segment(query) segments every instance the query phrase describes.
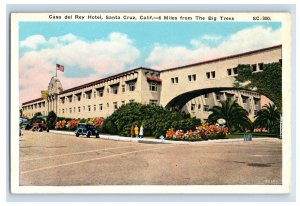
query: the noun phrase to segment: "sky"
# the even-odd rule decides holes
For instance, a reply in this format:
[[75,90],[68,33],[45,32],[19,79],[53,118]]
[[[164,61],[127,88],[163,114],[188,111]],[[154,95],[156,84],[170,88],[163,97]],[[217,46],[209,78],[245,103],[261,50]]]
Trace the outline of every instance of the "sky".
[[20,103],[41,97],[41,90],[46,90],[51,78],[56,73],[56,64],[62,64],[65,68],[64,72],[57,71],[60,80],[64,89],[71,88],[92,81],[142,66],[159,70],[186,65],[202,61],[277,45],[282,43],[281,23],[271,22],[200,22],[19,22],[19,61],[20,83]]

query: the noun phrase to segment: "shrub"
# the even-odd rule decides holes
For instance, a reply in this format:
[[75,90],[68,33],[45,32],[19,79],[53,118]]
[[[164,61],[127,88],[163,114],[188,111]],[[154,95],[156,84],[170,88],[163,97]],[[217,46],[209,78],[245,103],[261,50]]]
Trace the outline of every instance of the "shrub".
[[188,131],[184,133],[184,131],[182,130],[177,130],[175,133],[172,127],[166,133],[166,139],[169,140],[181,140],[194,141],[198,141],[212,139],[221,139],[225,138],[228,132],[228,128],[215,125],[210,125],[206,123],[199,126],[197,126],[195,131],[191,130],[186,130]]
[[173,127],[179,128],[183,130],[188,130],[192,129],[197,125],[201,124],[201,120],[194,118],[190,118],[190,116],[182,112],[168,110],[160,106],[155,106],[145,105],[138,103],[130,103],[122,106],[104,121],[100,129],[102,133],[116,134],[124,136],[130,136],[130,129],[132,124],[137,124],[139,128],[142,124],[144,128],[144,136],[153,136],[158,137],[165,134],[165,132],[168,128]]

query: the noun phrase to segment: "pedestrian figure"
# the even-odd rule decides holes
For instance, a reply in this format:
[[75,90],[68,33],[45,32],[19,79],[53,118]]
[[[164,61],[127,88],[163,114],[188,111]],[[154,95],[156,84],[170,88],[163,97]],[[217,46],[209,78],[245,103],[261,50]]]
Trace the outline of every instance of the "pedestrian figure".
[[130,130],[130,134],[132,138],[134,137],[135,133],[135,125],[133,123]]
[[137,125],[136,124],[134,129],[135,131],[135,136],[138,137],[139,131],[139,129]]
[[139,132],[139,138],[143,138],[143,125],[141,125]]

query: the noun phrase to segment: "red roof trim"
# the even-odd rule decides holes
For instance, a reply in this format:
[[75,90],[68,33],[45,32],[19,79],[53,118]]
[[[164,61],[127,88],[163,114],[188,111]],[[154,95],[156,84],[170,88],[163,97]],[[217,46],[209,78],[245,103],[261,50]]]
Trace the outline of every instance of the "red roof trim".
[[159,78],[155,77],[147,77],[147,80],[152,81],[158,82],[162,82],[163,81]]
[[32,100],[22,103],[22,106],[28,104],[33,103],[38,101],[45,100],[42,98],[38,98],[33,100]]
[[264,51],[282,47],[282,45],[278,45],[274,46],[261,49],[255,50],[250,51],[233,55],[231,55],[223,57],[203,61],[191,64],[178,67],[166,69],[165,70],[161,70],[161,72],[169,71],[173,70],[180,69],[188,67],[195,66],[203,64],[210,63],[223,60],[237,57],[251,54]]

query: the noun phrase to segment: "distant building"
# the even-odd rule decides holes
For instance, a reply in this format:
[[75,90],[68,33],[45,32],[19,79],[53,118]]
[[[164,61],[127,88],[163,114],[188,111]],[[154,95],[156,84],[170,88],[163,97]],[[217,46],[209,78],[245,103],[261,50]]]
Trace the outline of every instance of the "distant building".
[[40,112],[44,115],[48,115],[49,111],[53,111],[60,117],[80,118],[99,117],[106,117],[110,115],[122,105],[131,102],[138,102],[143,104],[160,105],[167,107],[179,105],[181,109],[201,119],[207,119],[209,114],[208,110],[215,105],[220,105],[220,101],[230,98],[236,100],[244,108],[249,112],[251,120],[262,106],[261,95],[251,91],[240,91],[232,89],[232,85],[238,72],[234,68],[240,64],[248,64],[252,65],[253,72],[259,72],[263,70],[263,64],[281,61],[281,45],[262,49],[229,56],[165,70],[160,71],[142,67],[134,69],[92,82],[64,90],[60,81],[57,77],[52,77],[48,87],[48,99],[39,98],[22,103],[23,114],[31,118],[35,113]]

